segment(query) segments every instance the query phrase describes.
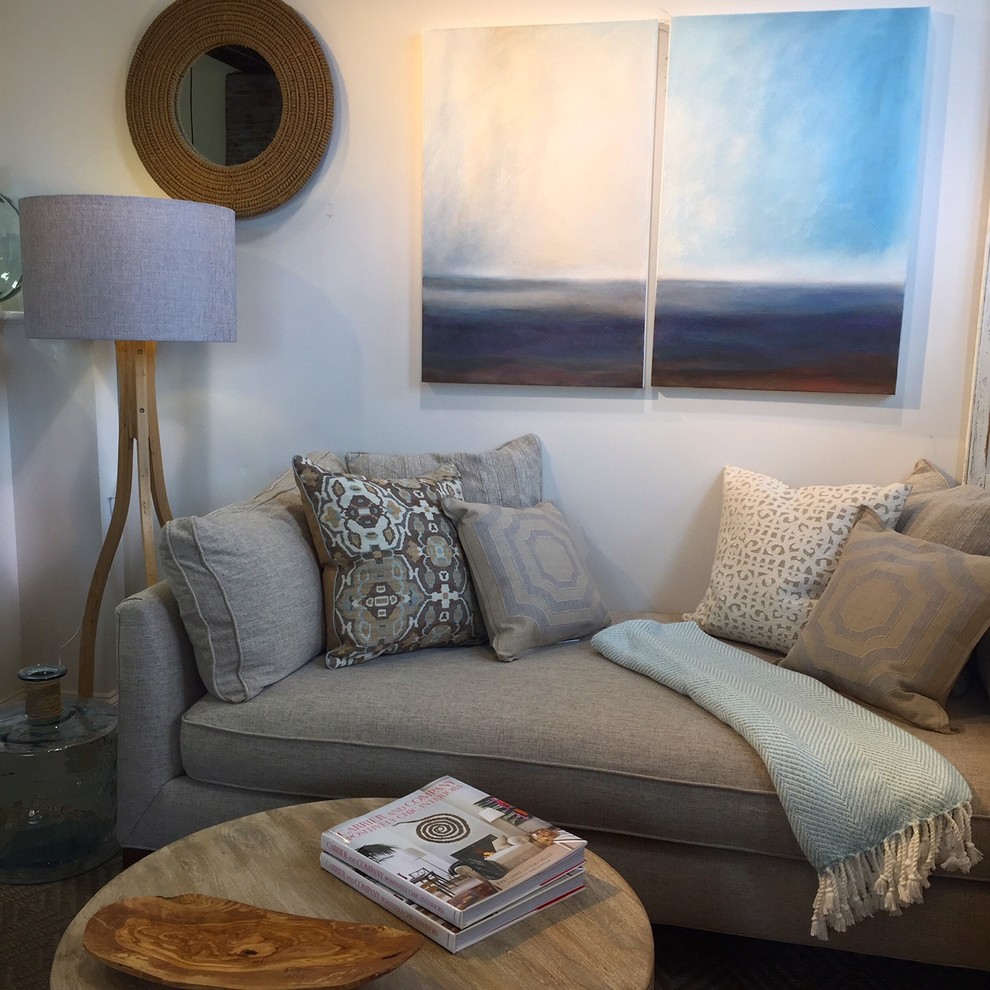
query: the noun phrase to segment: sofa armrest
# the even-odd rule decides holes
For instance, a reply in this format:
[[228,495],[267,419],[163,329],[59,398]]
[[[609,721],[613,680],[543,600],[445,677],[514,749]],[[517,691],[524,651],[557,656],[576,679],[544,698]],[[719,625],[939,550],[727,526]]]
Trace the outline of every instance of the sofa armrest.
[[118,730],[118,795],[117,836],[121,847],[128,848],[128,837],[158,793],[171,779],[183,775],[179,735],[182,716],[206,691],[197,671],[192,645],[182,622],[174,595],[163,581],[122,601],[116,610],[119,705]]

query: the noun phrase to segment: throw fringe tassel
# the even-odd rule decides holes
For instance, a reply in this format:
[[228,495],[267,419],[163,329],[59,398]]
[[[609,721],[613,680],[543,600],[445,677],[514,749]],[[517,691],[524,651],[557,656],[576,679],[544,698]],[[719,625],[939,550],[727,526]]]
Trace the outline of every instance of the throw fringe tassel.
[[965,802],[950,810],[920,822],[910,824],[872,849],[852,855],[820,873],[818,892],[814,902],[811,935],[827,941],[829,927],[841,933],[854,923],[882,909],[892,915],[900,915],[903,907],[923,901],[922,891],[930,885],[929,876],[937,865],[946,870],[966,873],[983,859],[982,855],[972,842],[971,819],[971,803]]

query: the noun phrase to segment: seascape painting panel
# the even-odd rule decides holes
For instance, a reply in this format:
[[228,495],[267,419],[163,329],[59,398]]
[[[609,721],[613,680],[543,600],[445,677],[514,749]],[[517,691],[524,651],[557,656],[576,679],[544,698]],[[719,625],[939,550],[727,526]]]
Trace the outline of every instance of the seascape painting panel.
[[423,382],[632,387],[643,385],[651,204],[659,26],[657,20],[607,23],[441,30],[424,34],[424,152],[422,377]]
[[924,91],[929,19],[927,7],[685,17],[672,19],[652,372],[652,385],[882,394],[895,394],[911,236]]

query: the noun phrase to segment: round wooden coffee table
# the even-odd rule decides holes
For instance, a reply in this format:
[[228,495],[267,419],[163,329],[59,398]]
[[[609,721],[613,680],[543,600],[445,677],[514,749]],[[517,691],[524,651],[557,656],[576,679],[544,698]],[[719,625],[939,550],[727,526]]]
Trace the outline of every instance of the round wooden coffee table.
[[[407,928],[406,924],[322,869],[318,863],[320,833],[329,826],[379,807],[385,799],[349,799],[302,804],[255,814],[199,831],[147,856],[110,881],[86,905],[67,928],[54,955],[50,990],[147,990],[152,984],[112,969],[86,952],[81,941],[87,920],[98,908],[128,896],[171,896],[192,892],[223,897],[282,912]],[[499,990],[534,987],[598,990],[649,990],[653,980],[653,944],[651,928],[642,904],[619,874],[589,850],[587,857],[587,887],[571,898],[453,955],[427,938],[423,948],[399,968],[372,983],[377,990]]]

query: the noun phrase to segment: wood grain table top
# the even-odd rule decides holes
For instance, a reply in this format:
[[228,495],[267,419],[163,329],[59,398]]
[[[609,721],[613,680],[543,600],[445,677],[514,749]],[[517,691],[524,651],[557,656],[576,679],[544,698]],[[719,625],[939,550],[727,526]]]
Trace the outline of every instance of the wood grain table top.
[[[148,990],[153,984],[110,968],[84,950],[82,936],[87,920],[101,907],[126,897],[196,893],[228,898],[270,910],[410,929],[404,922],[323,870],[319,864],[319,837],[326,828],[379,807],[386,799],[348,799],[304,804],[263,812],[211,827],[170,844],[129,867],[100,890],[77,915],[60,940],[51,971],[50,990]],[[590,850],[587,854],[587,887],[573,897],[455,954],[428,940],[422,949],[401,967],[369,984],[379,990],[503,990],[507,988],[565,988],[569,990],[649,990],[653,979],[653,943],[650,925],[642,904],[621,876]]]

